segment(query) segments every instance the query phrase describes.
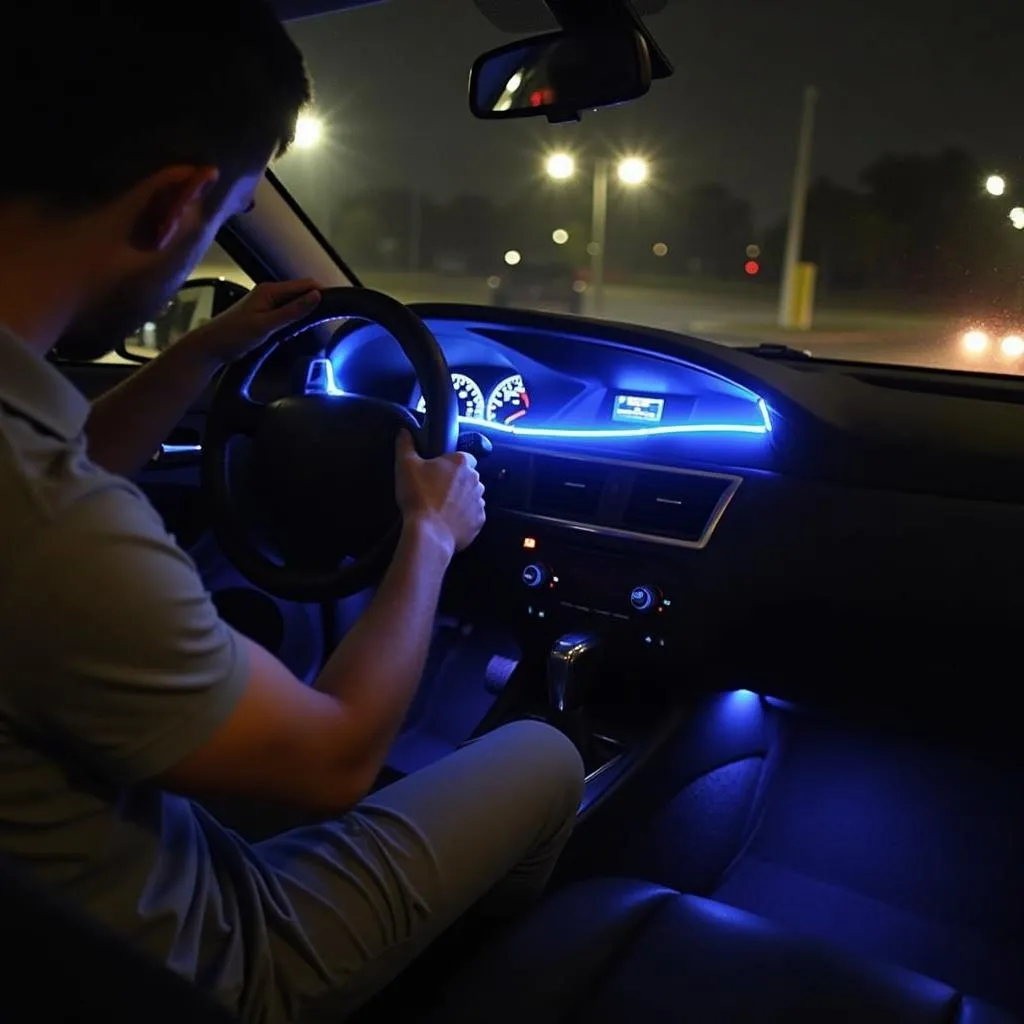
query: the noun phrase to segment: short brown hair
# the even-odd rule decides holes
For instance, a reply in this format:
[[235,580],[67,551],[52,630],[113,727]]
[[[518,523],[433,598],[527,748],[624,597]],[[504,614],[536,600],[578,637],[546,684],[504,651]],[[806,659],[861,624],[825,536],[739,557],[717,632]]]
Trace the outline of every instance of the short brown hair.
[[0,43],[0,131],[7,137],[6,155],[0,163],[0,202],[32,197],[61,208],[86,208],[109,201],[163,167],[179,164],[219,167],[227,180],[258,169],[271,154],[284,152],[292,140],[297,116],[312,94],[302,55],[264,0],[18,0],[5,7]]

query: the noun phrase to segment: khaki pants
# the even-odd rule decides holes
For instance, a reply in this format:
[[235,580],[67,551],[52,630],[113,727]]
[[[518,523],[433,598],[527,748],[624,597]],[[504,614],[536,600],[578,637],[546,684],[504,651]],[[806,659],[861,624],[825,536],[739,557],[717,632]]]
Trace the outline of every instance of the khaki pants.
[[583,768],[575,748],[560,733],[541,723],[523,720],[501,728],[423,770],[377,792],[339,821],[297,829],[256,845],[256,849],[278,883],[282,917],[267,921],[270,964],[254,965],[256,977],[241,1008],[244,1021],[329,1020],[336,1024],[386,985],[434,939],[472,906],[495,914],[521,910],[540,894],[574,825],[583,785]]

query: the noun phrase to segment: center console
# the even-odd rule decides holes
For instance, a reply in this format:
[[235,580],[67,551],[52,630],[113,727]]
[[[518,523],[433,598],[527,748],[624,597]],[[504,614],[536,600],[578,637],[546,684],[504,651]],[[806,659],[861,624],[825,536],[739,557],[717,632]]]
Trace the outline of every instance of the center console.
[[519,717],[541,718],[571,737],[584,759],[588,780],[584,811],[606,795],[670,731],[677,698],[664,683],[686,659],[692,631],[687,629],[695,576],[707,571],[703,550],[743,480],[736,476],[523,449],[498,449],[480,464],[486,486],[490,521],[485,533],[455,571],[455,586],[462,596],[461,617],[477,622],[489,616],[513,632],[523,657],[477,734]]

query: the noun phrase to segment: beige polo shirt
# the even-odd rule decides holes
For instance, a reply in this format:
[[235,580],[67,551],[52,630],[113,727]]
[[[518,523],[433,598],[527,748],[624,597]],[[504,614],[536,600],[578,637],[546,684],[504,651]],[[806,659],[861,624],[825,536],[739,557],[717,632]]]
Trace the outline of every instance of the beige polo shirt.
[[227,1004],[236,1004],[245,983],[246,955],[254,955],[260,869],[244,844],[191,802],[160,790],[150,781],[196,749],[227,719],[241,694],[248,668],[235,633],[221,621],[190,559],[169,536],[158,514],[134,485],[99,468],[88,457],[83,430],[89,409],[87,401],[56,369],[0,326],[0,857],[11,858],[99,920],[146,948],[187,978],[199,978]]

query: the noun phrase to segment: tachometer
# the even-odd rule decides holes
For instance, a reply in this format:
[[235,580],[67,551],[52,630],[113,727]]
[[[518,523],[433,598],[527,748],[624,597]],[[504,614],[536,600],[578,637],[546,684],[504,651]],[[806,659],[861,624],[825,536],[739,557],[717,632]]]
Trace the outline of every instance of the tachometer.
[[[465,374],[456,372],[451,375],[452,385],[457,397],[460,417],[470,419],[483,420],[485,413],[485,399],[482,389],[472,378]],[[425,399],[421,396],[417,405],[417,411],[424,414],[426,410]]]
[[489,396],[486,406],[486,417],[488,421],[509,425],[518,422],[527,415],[530,408],[530,398],[522,376],[517,373],[504,379],[497,384]]

